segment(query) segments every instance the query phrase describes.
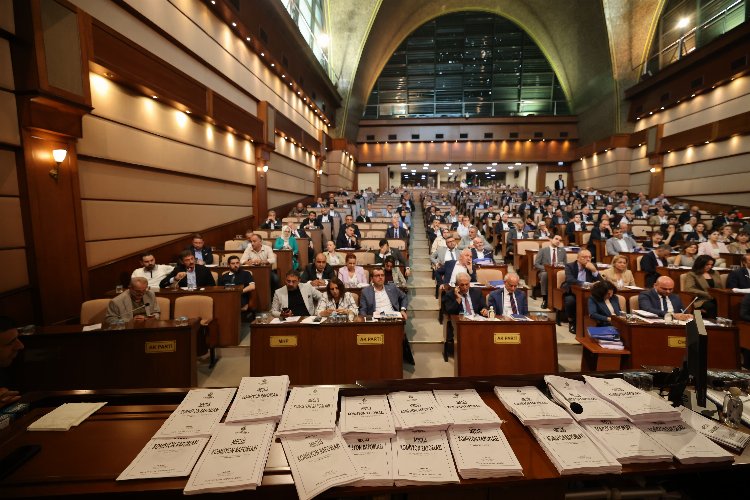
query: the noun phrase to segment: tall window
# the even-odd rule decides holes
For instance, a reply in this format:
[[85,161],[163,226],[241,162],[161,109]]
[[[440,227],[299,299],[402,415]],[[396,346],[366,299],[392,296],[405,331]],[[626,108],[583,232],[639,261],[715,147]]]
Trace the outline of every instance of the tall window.
[[492,14],[479,12],[460,12],[439,17],[421,26],[407,37],[392,55],[379,77],[369,97],[363,118],[438,117],[474,117],[552,115],[568,115],[570,111],[565,95],[553,70],[540,49],[522,29],[507,19]]
[[642,73],[654,73],[722,35],[746,21],[746,0],[670,0],[664,7],[651,48],[650,56]]
[[323,0],[280,0],[295,23],[298,27],[303,37],[312,50],[315,56],[323,67],[335,85],[337,79],[330,66],[328,58],[328,49],[330,41],[327,29],[327,22],[323,6]]

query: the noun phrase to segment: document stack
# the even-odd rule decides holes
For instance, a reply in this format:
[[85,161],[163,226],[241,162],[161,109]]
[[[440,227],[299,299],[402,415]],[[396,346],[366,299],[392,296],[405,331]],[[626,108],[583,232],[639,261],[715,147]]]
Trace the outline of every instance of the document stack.
[[285,403],[289,384],[289,378],[286,374],[279,376],[257,377],[243,377],[238,389],[237,394],[225,420],[226,423],[241,422],[250,422],[268,420],[278,422],[281,418]]
[[388,396],[395,422],[395,429],[446,430],[451,423],[451,419],[445,411],[437,402],[431,391],[419,391],[417,392],[400,392],[390,393]]
[[191,438],[172,438],[162,439],[152,438],[129,465],[116,479],[118,481],[125,480],[176,477],[183,477],[189,475],[209,439],[208,437],[193,437]]
[[482,427],[486,426],[495,427],[499,427],[502,421],[498,415],[486,405],[475,389],[467,389],[454,391],[448,390],[434,390],[433,393],[438,403],[449,416],[451,423],[451,427]]
[[605,379],[583,375],[586,383],[593,392],[614,405],[619,410],[627,416],[629,420],[635,423],[681,421],[680,413],[667,402],[655,396],[634,387],[621,378],[615,378]]
[[715,442],[724,446],[732,450],[737,453],[742,453],[750,441],[750,434],[737,431],[710,419],[682,406],[680,409],[683,421],[698,432]]
[[624,345],[620,337],[619,331],[615,328],[611,326],[607,326],[605,327],[588,327],[587,330],[589,337],[595,342],[604,348],[618,350],[624,350]]
[[552,375],[548,375],[543,378],[548,385],[553,400],[569,413],[577,422],[581,423],[605,419],[614,421],[627,420],[625,416],[610,404],[591,391],[584,382]]
[[447,431],[452,452],[459,475],[464,479],[509,477],[523,475],[522,468],[507,440],[499,426],[491,427],[459,427],[453,426]]
[[542,426],[534,425],[529,428],[558,471],[560,475],[579,474],[594,474],[621,473],[621,464],[606,451],[599,448],[589,437],[577,423],[572,423],[553,426]]
[[346,437],[395,437],[396,434],[394,420],[386,395],[367,395],[354,397],[342,397],[338,424],[340,432]]
[[634,424],[624,420],[619,421],[605,420],[588,421],[581,426],[597,444],[612,455],[622,464],[668,462],[672,462],[672,454],[648,436]]
[[222,389],[195,389],[190,391],[180,404],[164,423],[153,437],[157,438],[198,437],[211,437],[222,418],[236,391],[235,387]]
[[272,443],[275,422],[264,422],[241,424],[220,424],[194,469],[183,492],[185,495],[213,492],[227,492],[256,489],[261,483],[265,466]]
[[681,464],[688,464],[719,462],[730,462],[734,461],[733,455],[716,444],[681,420],[676,422],[658,422],[638,424],[644,432],[674,455]]
[[396,486],[455,483],[460,482],[456,471],[445,431],[441,430],[398,430],[394,445],[394,477]]
[[351,435],[343,436],[357,466],[364,479],[354,482],[351,486],[393,486],[393,458],[391,438],[376,434],[368,436],[363,434],[358,437]]
[[27,427],[27,431],[66,431],[73,427],[77,426],[98,410],[107,404],[106,402],[101,402],[97,403],[65,403],[56,408],[38,419]]
[[314,434],[333,434],[336,428],[335,423],[337,407],[338,391],[336,387],[323,386],[321,387],[294,387],[291,392],[276,433],[278,437],[303,436]]
[[334,428],[332,432],[324,434],[309,434],[304,436],[286,437],[281,438],[282,445],[290,467],[298,495],[301,500],[308,500],[333,487],[349,484],[363,479],[363,475],[357,467],[349,448],[338,430]]
[[525,426],[536,425],[562,425],[572,423],[573,419],[561,408],[550,400],[538,389],[532,386],[523,387],[494,387],[495,393],[507,410],[514,414]]

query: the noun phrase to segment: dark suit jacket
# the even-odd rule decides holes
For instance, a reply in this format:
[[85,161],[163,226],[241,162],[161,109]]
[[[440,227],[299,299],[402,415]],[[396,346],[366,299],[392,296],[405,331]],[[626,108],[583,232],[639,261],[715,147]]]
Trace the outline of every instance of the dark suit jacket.
[[[496,315],[501,315],[506,314],[508,315],[512,314],[512,311],[503,311],[504,294],[507,290],[503,287],[494,291],[488,296],[487,307],[494,307]],[[526,294],[519,290],[515,290],[514,296],[518,310],[518,314],[529,315],[528,306]]]
[[[300,280],[302,282],[306,282],[310,281],[315,280],[317,275],[314,263],[309,263],[305,268],[301,275]],[[323,279],[329,280],[335,277],[335,273],[333,268],[327,263],[322,274]]]
[[[565,282],[563,283],[561,288],[567,292],[572,285],[576,284],[580,285],[582,282],[578,280],[579,263],[576,260],[565,265]],[[586,269],[585,272],[586,278],[586,282],[595,282],[601,280],[602,278],[600,274],[595,275],[590,270]]]
[[[211,248],[204,246],[200,251],[203,260],[205,264],[213,264],[213,259],[214,259]],[[194,256],[197,250],[194,246],[190,245],[186,249],[190,251]]]
[[[361,233],[357,225],[355,224],[351,224],[352,227],[354,227],[354,235],[355,235],[357,239],[361,239]],[[344,234],[347,226],[346,224],[341,224],[339,231],[339,234]]]
[[291,236],[295,236],[295,238],[307,238],[308,236],[304,229],[302,227],[298,227],[296,231],[298,234],[298,235],[293,232]]
[[[195,264],[196,284],[198,287],[211,286],[215,286],[216,284],[210,270],[206,266]],[[185,266],[180,263],[178,263],[170,274],[163,279],[160,284],[160,288],[167,288],[172,285],[171,280],[173,278],[180,272],[185,272],[186,270]],[[186,275],[179,283],[180,288],[188,286]]]
[[[654,288],[640,293],[638,297],[638,305],[639,309],[653,313],[663,318],[666,312],[662,310],[661,298]],[[685,308],[679,296],[675,294],[668,295],[668,300],[671,302],[675,312],[680,313]]]
[[493,259],[493,255],[492,251],[488,249],[484,249],[482,255],[478,254],[476,249],[472,248],[471,253],[472,251],[472,260],[475,261],[479,259],[483,260],[488,258],[491,262]]
[[[322,229],[323,227],[324,222],[322,220],[323,215],[318,215],[316,218],[316,225],[320,228]],[[328,217],[328,222],[325,223],[329,224],[332,224],[333,216],[332,218],[330,214],[326,217]]]
[[598,225],[591,230],[589,242],[587,247],[595,259],[596,253],[596,249],[595,245],[592,241],[599,240],[606,240],[611,238],[611,231],[607,230],[603,232],[599,229]]
[[[359,311],[359,315],[366,316],[374,314],[375,310],[375,292],[373,286],[369,286],[362,289],[360,297]],[[406,308],[408,304],[408,298],[406,294],[393,284],[386,284],[384,287],[392,306],[395,311],[399,311],[403,308]]]
[[727,278],[726,285],[726,289],[739,288],[750,288],[750,270],[746,268],[741,268],[730,272]]
[[[597,326],[609,326],[611,323],[609,318],[610,316],[610,312],[605,303],[597,300],[592,297],[589,297],[588,302],[588,306],[589,316],[597,322]],[[616,296],[610,297],[610,303],[614,310],[616,315],[621,312],[619,300]]]
[[[446,314],[460,314],[464,312],[463,297],[460,305],[456,300],[455,289],[443,294],[442,299],[442,305]],[[474,314],[481,315],[481,310],[486,307],[482,291],[478,288],[469,288],[469,297]]]
[[[653,250],[644,255],[641,260],[641,270],[645,272],[645,287],[649,288],[653,287],[654,283],[660,276],[656,269],[658,266],[658,262]],[[666,259],[663,259],[661,263],[666,264]]]
[[[322,225],[318,222],[318,218],[316,215],[316,218],[312,220],[314,226],[320,229],[323,229]],[[307,227],[310,223],[310,219],[308,218],[301,222],[300,223],[300,227]]]
[[[396,266],[401,265],[408,266],[408,263],[399,249],[395,248],[389,248],[390,254],[394,259]],[[381,251],[377,250],[373,252],[375,256],[374,260],[375,264],[383,264],[385,260],[380,257],[380,252]]]
[[265,229],[276,230],[281,229],[282,225],[282,223],[280,220],[272,221],[268,219],[264,221],[265,222],[261,225],[261,229]]
[[358,215],[355,221],[358,222],[369,223],[371,222],[371,218],[368,216],[364,216]]
[[554,183],[555,190],[559,190],[557,191],[564,189],[564,181],[560,179],[556,179]]
[[[452,259],[451,261],[445,262],[444,266],[437,271],[437,278],[438,283],[445,284],[449,284],[450,279],[457,261]],[[476,270],[472,265],[471,281],[477,281]]]
[[[231,275],[227,272],[218,277],[218,286],[234,285],[241,285],[245,287],[254,282],[251,273],[241,268],[238,272]],[[250,292],[241,294],[241,305],[244,306],[249,304]]]
[[[401,239],[407,239],[408,237],[408,230],[404,228],[399,228],[398,231],[398,238]],[[393,226],[389,226],[386,231],[386,238],[396,238],[395,233],[395,229]]]
[[[569,221],[566,227],[566,233],[568,237],[568,241],[569,241],[571,245],[575,243],[575,224],[573,221]],[[581,230],[584,231],[586,230],[586,224],[582,219],[581,226]]]
[[360,248],[359,239],[355,234],[354,239],[357,241],[353,244],[348,243],[346,234],[340,230],[336,242],[336,248],[353,248],[358,249]]

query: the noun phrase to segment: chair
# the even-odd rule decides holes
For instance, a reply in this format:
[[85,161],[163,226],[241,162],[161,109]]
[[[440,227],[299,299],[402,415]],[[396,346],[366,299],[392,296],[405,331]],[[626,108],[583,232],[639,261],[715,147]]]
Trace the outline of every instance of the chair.
[[728,277],[728,273],[724,273],[720,275],[720,278],[722,283],[722,287],[725,288],[726,288],[726,284]]
[[648,228],[648,226],[644,225],[632,225],[631,230],[634,236],[638,238],[645,237],[647,236]]
[[590,232],[583,232],[581,236],[581,240],[582,242],[581,247],[583,247],[587,246],[590,240],[590,236],[591,236]]
[[228,266],[228,261],[230,257],[235,256],[241,259],[243,254],[242,252],[234,252],[232,253],[226,253],[222,255],[221,263],[220,264],[224,266]]
[[356,252],[357,260],[358,265],[371,265],[375,263],[375,254],[371,252]]
[[214,281],[214,283],[218,283],[218,273],[214,271],[211,271],[212,276]]
[[276,239],[277,238],[281,236],[281,230],[272,230],[274,231],[270,231],[269,238],[275,241]]
[[626,301],[625,297],[620,295],[616,295],[616,296],[618,299],[621,311],[626,311]]
[[405,250],[407,246],[406,242],[404,240],[400,239],[396,239],[390,238],[392,239],[388,239],[389,245],[391,248],[395,248],[401,250]]
[[638,296],[639,295],[634,295],[629,298],[629,312],[632,312],[638,309],[639,309]]
[[552,296],[552,305],[557,311],[558,326],[560,323],[560,318],[564,309],[563,293],[562,289],[562,285],[565,281],[565,271],[566,270],[562,269],[557,271],[555,283],[556,283],[556,287],[553,291]]
[[103,322],[106,314],[107,309],[110,299],[94,299],[82,303],[80,315],[80,324],[87,325],[94,324]]
[[160,319],[167,320],[171,319],[171,315],[170,311],[171,307],[171,304],[169,299],[165,297],[156,297],[156,301],[159,307],[160,311]]
[[213,368],[217,361],[215,354],[215,348],[218,341],[218,333],[216,330],[217,325],[213,320],[213,298],[201,295],[194,295],[180,297],[175,300],[174,307],[174,317],[177,318],[183,316],[190,318],[200,318],[202,337],[208,347],[210,354],[210,361],[209,368]]
[[503,279],[503,273],[500,269],[488,268],[480,268],[476,270],[477,281],[481,283],[489,283],[490,281],[501,280]]
[[242,245],[243,241],[242,240],[238,240],[232,239],[234,240],[226,240],[224,245],[224,249],[227,250],[242,250]]

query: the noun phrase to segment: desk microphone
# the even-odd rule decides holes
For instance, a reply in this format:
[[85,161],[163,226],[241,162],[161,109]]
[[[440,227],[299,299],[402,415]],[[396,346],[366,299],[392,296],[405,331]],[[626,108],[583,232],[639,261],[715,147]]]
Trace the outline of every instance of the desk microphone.
[[579,415],[583,413],[583,409],[582,405],[577,402],[573,402],[571,403],[570,404],[570,408],[572,412],[578,415]]
[[682,313],[683,313],[691,307],[696,300],[697,300],[698,296],[696,296],[687,306],[682,309]]
[[144,311],[146,307],[150,306],[150,303],[145,303],[140,306],[139,306],[134,309],[133,308],[133,312],[138,311],[140,309],[144,309]]

